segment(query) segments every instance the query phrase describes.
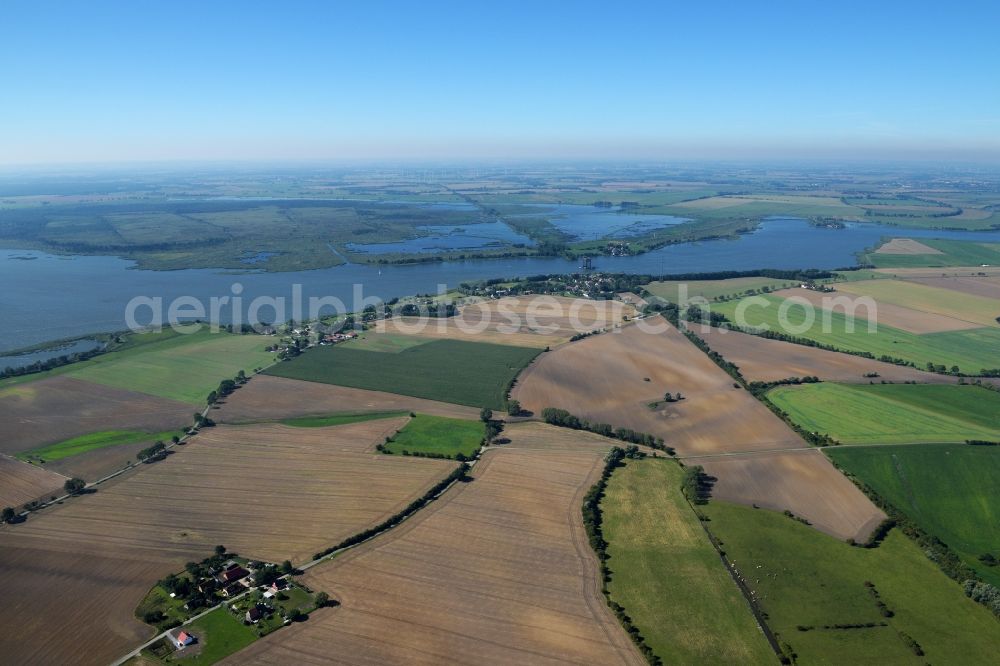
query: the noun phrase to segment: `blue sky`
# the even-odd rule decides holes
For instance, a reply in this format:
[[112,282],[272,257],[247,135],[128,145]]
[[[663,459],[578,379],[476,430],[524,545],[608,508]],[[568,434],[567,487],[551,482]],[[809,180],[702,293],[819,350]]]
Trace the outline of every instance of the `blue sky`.
[[0,163],[191,159],[485,158],[902,157],[1000,160],[1000,49],[996,42],[1000,2],[654,2],[650,3],[476,2],[99,2],[9,0],[0,6]]

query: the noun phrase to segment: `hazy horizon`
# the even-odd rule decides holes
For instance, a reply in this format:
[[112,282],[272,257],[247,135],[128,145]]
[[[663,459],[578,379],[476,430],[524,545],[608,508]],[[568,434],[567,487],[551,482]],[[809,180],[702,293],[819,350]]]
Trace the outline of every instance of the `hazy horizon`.
[[456,3],[377,3],[359,7],[300,2],[265,11],[235,3],[143,4],[107,2],[84,6],[39,2],[5,7],[9,31],[0,47],[5,73],[4,104],[0,106],[0,165],[204,161],[273,162],[303,161],[636,160],[941,160],[979,162],[1000,160],[1000,58],[991,43],[1000,8],[990,3],[887,3],[877,6],[850,2],[824,8],[789,2],[756,7],[727,2],[709,9],[638,2],[610,13],[605,5],[586,3],[567,8],[514,3],[485,8]]

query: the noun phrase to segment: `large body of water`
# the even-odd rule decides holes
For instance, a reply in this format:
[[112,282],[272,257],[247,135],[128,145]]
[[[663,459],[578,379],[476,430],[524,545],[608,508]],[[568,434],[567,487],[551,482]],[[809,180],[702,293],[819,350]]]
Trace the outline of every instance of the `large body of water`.
[[[0,353],[46,341],[125,328],[125,305],[135,296],[161,297],[165,305],[177,297],[191,296],[207,304],[211,297],[233,296],[232,284],[241,283],[243,304],[259,296],[291,298],[293,285],[301,285],[303,297],[335,296],[351,307],[357,284],[362,295],[383,298],[435,292],[440,284],[451,288],[463,281],[489,278],[579,272],[579,262],[556,258],[509,258],[392,266],[345,265],[327,269],[286,273],[238,273],[209,269],[166,271],[135,270],[133,262],[113,257],[63,257],[34,251],[0,250]],[[1000,232],[960,232],[903,229],[855,223],[844,229],[817,228],[797,219],[773,219],[765,221],[759,230],[732,240],[717,240],[674,245],[636,257],[596,257],[594,270],[627,273],[667,274],[763,268],[834,268],[854,265],[857,251],[875,245],[883,236],[932,237],[1000,241]],[[266,320],[270,311],[261,312]]]

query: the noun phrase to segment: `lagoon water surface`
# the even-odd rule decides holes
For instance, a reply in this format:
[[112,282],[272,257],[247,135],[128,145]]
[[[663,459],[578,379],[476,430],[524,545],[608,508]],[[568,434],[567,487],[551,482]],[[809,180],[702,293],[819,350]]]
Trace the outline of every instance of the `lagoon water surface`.
[[[125,328],[125,307],[132,297],[142,296],[162,298],[165,305],[179,296],[191,296],[207,304],[211,297],[233,296],[232,285],[240,282],[244,306],[257,296],[291,298],[293,285],[301,285],[303,297],[335,296],[351,307],[356,292],[368,297],[389,298],[437,291],[439,285],[455,288],[461,281],[552,273],[580,273],[579,262],[558,258],[510,258],[384,266],[349,264],[321,270],[282,273],[240,272],[205,269],[166,271],[136,270],[132,261],[102,256],[59,256],[27,250],[0,250],[0,353],[48,341]],[[597,257],[593,264],[598,271],[660,275],[683,273],[764,268],[837,268],[856,264],[855,253],[878,242],[883,236],[929,237],[1000,241],[1000,233],[902,229],[869,224],[850,224],[844,229],[816,228],[799,219],[776,218],[765,221],[758,230],[733,240],[717,240],[671,245],[643,255],[628,257]]]

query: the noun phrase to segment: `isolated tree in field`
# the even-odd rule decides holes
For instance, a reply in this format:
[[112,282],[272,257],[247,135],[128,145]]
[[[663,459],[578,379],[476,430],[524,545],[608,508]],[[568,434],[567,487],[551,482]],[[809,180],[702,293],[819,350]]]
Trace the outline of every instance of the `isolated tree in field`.
[[84,489],[86,485],[84,481],[81,479],[75,477],[67,480],[64,484],[64,490],[71,495],[75,495]]
[[325,592],[320,591],[315,597],[315,602],[317,607],[325,607],[329,602],[329,595]]
[[287,618],[293,622],[297,622],[301,621],[305,619],[305,615],[299,608],[294,608],[289,611]]
[[510,416],[518,416],[521,412],[521,406],[518,400],[512,400],[508,400],[507,411]]
[[16,514],[12,507],[5,507],[0,514],[0,522],[9,523],[15,518]]
[[483,406],[480,413],[480,417],[481,421],[486,422],[491,421],[493,417],[493,413],[491,409]]
[[293,572],[294,568],[290,560],[285,560],[281,565],[280,569],[281,573],[285,574],[289,574]]
[[171,440],[173,444],[178,444],[180,441],[180,437],[176,435],[172,436]]

